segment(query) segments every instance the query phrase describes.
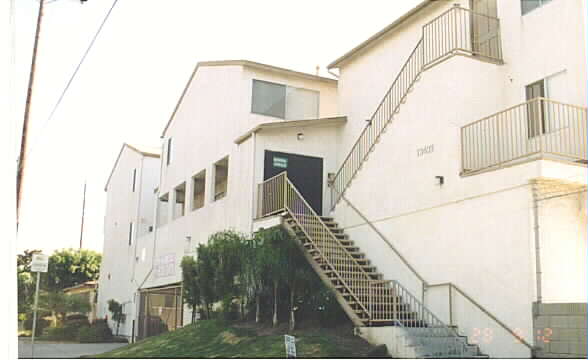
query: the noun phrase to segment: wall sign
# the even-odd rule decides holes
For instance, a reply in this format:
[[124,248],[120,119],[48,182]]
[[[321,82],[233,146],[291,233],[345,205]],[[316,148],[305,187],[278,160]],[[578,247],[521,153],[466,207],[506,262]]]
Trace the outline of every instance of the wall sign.
[[430,154],[434,152],[434,144],[430,144],[430,145],[425,146],[417,149],[417,157],[421,157],[425,155]]
[[154,266],[154,277],[158,278],[176,275],[175,274],[175,256],[172,252],[171,254],[167,254],[160,256],[155,259]]
[[273,156],[273,166],[277,168],[282,168],[286,169],[288,166],[288,160],[287,158],[279,157],[275,156],[274,158]]

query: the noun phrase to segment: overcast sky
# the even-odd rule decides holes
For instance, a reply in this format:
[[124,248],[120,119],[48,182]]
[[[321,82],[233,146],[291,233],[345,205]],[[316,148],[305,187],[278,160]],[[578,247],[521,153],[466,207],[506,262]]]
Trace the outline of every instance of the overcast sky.
[[[84,247],[102,251],[105,202],[104,186],[122,143],[159,146],[159,137],[197,61],[233,59],[246,59],[310,73],[319,65],[323,76],[328,76],[325,66],[418,4],[421,0],[371,0],[367,1],[323,0],[280,1],[276,0],[165,0],[119,0],[103,30],[53,118],[47,123],[47,118],[90,41],[114,0],[89,0],[83,4],[76,0],[57,0],[46,5],[41,34],[30,127],[29,154],[24,183],[22,215],[17,250],[39,248],[48,253],[60,248],[79,246],[83,185],[87,181],[87,189]],[[14,0],[16,5],[16,58],[15,73],[16,115],[22,120],[38,4],[38,0]]]

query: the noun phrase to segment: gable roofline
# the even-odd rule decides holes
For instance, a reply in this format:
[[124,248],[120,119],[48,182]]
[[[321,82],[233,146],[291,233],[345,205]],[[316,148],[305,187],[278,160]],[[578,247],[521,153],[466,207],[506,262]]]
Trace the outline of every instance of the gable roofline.
[[332,69],[339,68],[343,62],[352,58],[359,54],[363,50],[369,46],[373,45],[398,27],[426,7],[438,1],[439,0],[423,0],[423,1],[380,31],[375,34],[346,53],[332,62],[327,67],[327,69]]
[[247,60],[221,60],[219,61],[208,61],[198,62],[195,67],[180,96],[180,97],[160,137],[164,138],[166,133],[174,118],[186,94],[188,89],[192,82],[199,67],[226,66],[240,66],[254,68],[254,69],[278,73],[307,79],[311,80],[324,82],[332,84],[337,84],[337,80],[329,78],[279,67],[251,61]]
[[111,170],[110,174],[104,188],[104,191],[107,191],[108,186],[112,177],[117,166],[124,149],[127,148],[136,152],[145,157],[149,157],[158,158],[160,157],[160,154],[152,151],[138,149],[136,146],[132,146],[127,143],[123,143],[120,150],[113,167]]
[[255,133],[265,129],[272,129],[294,127],[305,126],[303,127],[326,126],[337,126],[345,124],[347,121],[347,116],[338,116],[336,117],[322,118],[306,120],[301,120],[277,121],[272,122],[262,123],[256,126],[249,130],[245,133],[234,140],[235,144],[239,145],[245,141],[249,138]]

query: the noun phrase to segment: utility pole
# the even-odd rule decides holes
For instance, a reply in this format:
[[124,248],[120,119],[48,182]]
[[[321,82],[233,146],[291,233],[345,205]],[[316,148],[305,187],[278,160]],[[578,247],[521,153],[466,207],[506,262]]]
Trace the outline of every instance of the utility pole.
[[81,222],[80,241],[80,249],[82,249],[82,247],[83,241],[82,243],[83,238],[84,220],[85,209],[86,199],[86,181],[84,182],[83,201],[82,213]]
[[20,219],[20,212],[22,196],[22,187],[24,171],[27,142],[28,129],[33,87],[39,39],[44,6],[45,0],[39,0],[39,6],[33,51],[29,79],[25,108],[21,142],[17,168],[17,207],[16,211],[17,229],[17,233]]

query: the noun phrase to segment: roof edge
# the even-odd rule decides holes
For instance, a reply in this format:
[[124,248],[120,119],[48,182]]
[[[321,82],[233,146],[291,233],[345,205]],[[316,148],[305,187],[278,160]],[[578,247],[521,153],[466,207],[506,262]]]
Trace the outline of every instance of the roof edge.
[[359,54],[360,51],[368,47],[379,40],[393,30],[409,19],[424,8],[435,3],[435,0],[423,0],[423,1],[390,24],[375,34],[332,62],[327,67],[327,69],[332,69],[339,68],[341,63],[354,57]]
[[164,138],[166,133],[174,118],[186,94],[188,89],[192,82],[199,67],[226,66],[239,66],[250,67],[272,72],[279,72],[316,81],[329,82],[327,83],[337,84],[338,80],[334,79],[297,71],[257,62],[246,60],[217,60],[215,61],[202,61],[197,63],[179,98],[177,103],[168,121],[161,134],[160,138]]
[[126,147],[138,153],[143,156],[147,157],[160,158],[159,154],[144,152],[140,150],[135,147],[128,144],[128,143],[124,142],[115,161],[115,162],[105,185],[104,190],[105,191],[107,191],[108,186],[112,177],[117,166],[123,151]]
[[242,135],[236,138],[233,142],[238,145],[244,142],[248,139],[255,133],[260,131],[265,128],[276,128],[287,127],[304,126],[308,127],[321,126],[336,126],[341,125],[347,122],[347,116],[333,116],[335,117],[330,117],[306,120],[300,120],[280,121],[263,123],[259,124],[252,128]]

